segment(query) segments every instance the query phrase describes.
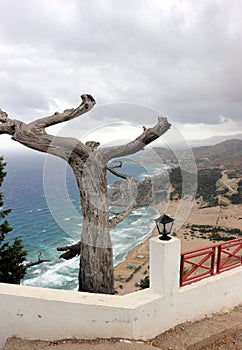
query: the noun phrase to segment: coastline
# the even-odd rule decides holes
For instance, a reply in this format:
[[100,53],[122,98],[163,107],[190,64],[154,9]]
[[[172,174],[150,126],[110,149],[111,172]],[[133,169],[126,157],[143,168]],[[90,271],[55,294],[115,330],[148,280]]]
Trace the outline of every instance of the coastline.
[[[219,207],[201,208],[199,202],[194,202],[190,214],[186,219],[183,224],[176,232],[175,236],[181,240],[181,250],[182,252],[201,248],[209,246],[215,243],[206,237],[194,237],[189,229],[187,225],[198,224],[202,225],[203,224],[215,226],[220,226],[230,228],[239,228],[242,232],[242,205],[230,205],[224,208]],[[142,279],[149,275],[149,239],[158,235],[157,229],[155,227],[144,241],[135,247],[128,253],[123,261],[114,267],[115,286],[115,290],[118,295],[123,295],[140,290],[139,284]],[[168,214],[174,217],[179,205],[179,201],[173,201],[169,203]],[[163,205],[161,203],[154,208],[161,214],[163,210]]]
[[144,241],[136,246],[130,251],[129,251],[124,260],[114,267],[115,287],[116,292],[120,295],[127,294],[141,289],[139,286],[134,284],[139,283],[141,279],[143,279],[149,275],[149,242],[150,238],[156,236],[158,231],[154,228],[148,235]]

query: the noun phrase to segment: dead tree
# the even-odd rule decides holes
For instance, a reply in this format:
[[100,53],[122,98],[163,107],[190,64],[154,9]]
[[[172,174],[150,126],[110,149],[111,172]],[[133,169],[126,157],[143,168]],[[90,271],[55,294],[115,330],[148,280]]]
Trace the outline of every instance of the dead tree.
[[[63,159],[70,165],[75,175],[80,195],[81,206],[83,218],[83,227],[80,242],[71,247],[63,247],[67,249],[66,258],[71,258],[80,250],[79,291],[114,294],[113,256],[109,230],[124,220],[131,211],[135,203],[128,205],[126,209],[110,219],[106,176],[109,161],[113,159],[130,155],[142,150],[147,145],[158,138],[171,127],[166,118],[159,117],[156,125],[151,128],[143,128],[143,132],[134,140],[123,145],[103,148],[98,149],[99,142],[88,142],[85,144],[74,138],[60,137],[51,135],[46,132],[46,128],[56,124],[68,121],[90,111],[95,104],[94,98],[90,95],[81,95],[82,103],[76,108],[68,109],[61,113],[57,112],[47,117],[41,118],[27,124],[18,120],[10,119],[7,113],[0,110],[0,134],[10,134],[12,139],[24,145],[29,148],[54,155]],[[115,169],[110,169],[114,173]]]

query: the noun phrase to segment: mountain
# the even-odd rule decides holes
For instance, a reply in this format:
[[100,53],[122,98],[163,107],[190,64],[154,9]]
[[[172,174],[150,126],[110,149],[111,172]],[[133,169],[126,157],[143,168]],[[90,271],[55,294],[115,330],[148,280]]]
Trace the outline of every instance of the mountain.
[[[198,168],[204,168],[219,167],[225,169],[232,170],[230,169],[242,170],[242,140],[236,139],[231,139],[219,143],[212,146],[205,146],[191,148],[193,152]],[[180,156],[186,153],[186,151],[176,151],[176,154],[170,149],[158,147],[152,149],[159,157],[163,162],[167,163],[172,162],[177,163],[176,155]]]
[[211,146],[194,147],[192,150],[197,166],[197,172],[194,172],[194,164],[191,163],[191,150],[174,150],[161,147],[155,147],[146,151],[147,164],[154,164],[158,163],[158,159],[169,166],[164,168],[169,169],[169,177],[166,170],[159,175],[147,178],[142,182],[134,181],[131,187],[129,183],[122,181],[117,181],[112,184],[112,190],[109,194],[109,198],[112,205],[117,206],[125,206],[127,203],[127,198],[136,198],[137,206],[141,206],[160,203],[158,202],[169,198],[177,200],[183,195],[194,195],[195,180],[197,180],[197,197],[201,197],[207,206],[213,206],[218,204],[218,199],[225,198],[224,203],[230,201],[235,204],[242,203],[242,140],[233,139],[221,142]]
[[242,135],[241,133],[239,134],[235,134],[230,136],[226,135],[213,136],[205,139],[192,140],[188,141],[189,145],[194,148],[196,147],[205,146],[211,146],[216,144],[221,143],[230,139],[233,139],[242,140]]
[[220,167],[226,169],[242,169],[242,140],[234,139],[230,140],[227,140],[223,142],[216,144],[213,146],[207,146],[197,147],[192,149],[197,163],[197,167]]

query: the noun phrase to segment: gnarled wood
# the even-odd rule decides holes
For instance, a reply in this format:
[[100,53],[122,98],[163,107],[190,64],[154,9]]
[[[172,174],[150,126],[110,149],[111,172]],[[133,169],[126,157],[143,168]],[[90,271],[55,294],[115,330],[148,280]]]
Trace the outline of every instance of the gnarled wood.
[[124,145],[98,149],[99,143],[91,140],[85,144],[74,138],[59,137],[48,134],[45,129],[50,126],[73,119],[91,110],[95,104],[94,98],[90,95],[81,95],[82,102],[78,107],[66,110],[61,113],[57,112],[50,116],[38,119],[28,124],[18,120],[10,119],[5,111],[0,110],[0,134],[10,134],[13,140],[35,150],[55,155],[67,161],[72,168],[75,175],[80,195],[83,219],[83,228],[80,242],[73,245],[57,249],[66,252],[61,255],[62,258],[69,259],[75,256],[80,252],[79,290],[110,294],[114,294],[113,256],[111,242],[109,233],[110,229],[122,221],[132,210],[135,203],[133,198],[126,209],[119,213],[113,218],[109,220],[109,208],[106,175],[107,170],[111,171],[114,175],[126,179],[131,189],[133,180],[130,176],[117,172],[114,167],[108,167],[108,162],[112,159],[133,154],[141,150],[168,130],[170,126],[166,118],[158,118],[158,123],[152,128],[143,128],[143,133],[134,140]]
[[143,133],[134,140],[128,143],[123,145],[103,148],[98,151],[105,160],[107,162],[114,158],[123,157],[129,155],[134,154],[144,149],[144,147],[152,142],[158,138],[163,134],[169,129],[171,125],[166,118],[162,117],[158,117],[158,122],[154,127],[146,129],[143,128]]
[[80,255],[81,245],[81,241],[79,241],[75,243],[75,244],[62,247],[57,247],[57,251],[62,251],[66,252],[62,254],[58,257],[61,258],[62,258],[66,260],[69,260],[77,256],[78,255]]
[[71,120],[89,111],[93,108],[95,104],[95,100],[91,95],[87,94],[82,94],[84,95],[81,95],[82,102],[78,107],[70,109],[66,109],[63,113],[55,112],[53,115],[38,119],[29,124],[29,126],[37,131],[42,132],[45,128],[64,122]]
[[119,213],[114,217],[109,220],[109,227],[110,229],[114,227],[123,221],[132,211],[135,206],[136,202],[134,200],[126,209]]
[[108,166],[107,169],[109,172],[116,176],[126,180],[130,180],[133,178],[127,174],[121,173],[116,171],[115,169],[123,167],[122,166],[122,162],[119,162],[119,164],[114,166]]

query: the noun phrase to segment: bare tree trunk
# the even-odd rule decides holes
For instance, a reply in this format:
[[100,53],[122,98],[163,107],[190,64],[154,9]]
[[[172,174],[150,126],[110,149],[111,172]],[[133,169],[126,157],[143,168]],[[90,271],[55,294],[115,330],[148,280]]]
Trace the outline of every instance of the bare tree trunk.
[[[75,174],[80,194],[83,218],[83,230],[80,242],[68,247],[59,248],[60,251],[68,251],[60,256],[69,259],[80,253],[79,291],[83,291],[110,294],[114,294],[113,260],[113,256],[109,230],[121,222],[131,211],[135,203],[129,203],[126,209],[109,220],[109,211],[106,176],[107,166],[108,162],[112,159],[130,155],[140,151],[146,146],[166,132],[171,127],[166,118],[158,117],[158,121],[156,125],[149,129],[143,128],[143,132],[135,139],[123,145],[98,149],[99,142],[91,141],[84,144],[75,138],[54,136],[47,133],[45,129],[50,126],[71,120],[91,110],[95,104],[94,98],[90,95],[81,95],[82,103],[76,108],[68,109],[61,113],[57,112],[50,116],[38,119],[28,124],[18,120],[10,119],[7,113],[0,109],[0,134],[7,134],[11,136],[13,140],[19,142],[27,147],[38,151],[52,154],[63,159],[69,163]],[[127,179],[131,185],[132,180],[123,174],[117,175]],[[113,173],[118,174],[113,167],[108,170]]]
[[80,251],[79,286],[79,291],[94,292],[99,293],[110,294],[114,293],[113,255],[110,236],[109,219],[109,209],[107,191],[106,170],[106,165],[101,162],[99,158],[96,157],[96,153],[92,153],[85,164],[78,162],[78,159],[72,160],[73,156],[70,160],[69,163],[73,170],[76,177],[80,195],[81,204],[83,219],[83,226],[81,238]]
[[113,262],[113,257],[112,248],[101,248],[88,245],[82,243],[81,248],[80,262],[79,277],[79,291],[100,293],[107,294],[114,294],[114,285]]

